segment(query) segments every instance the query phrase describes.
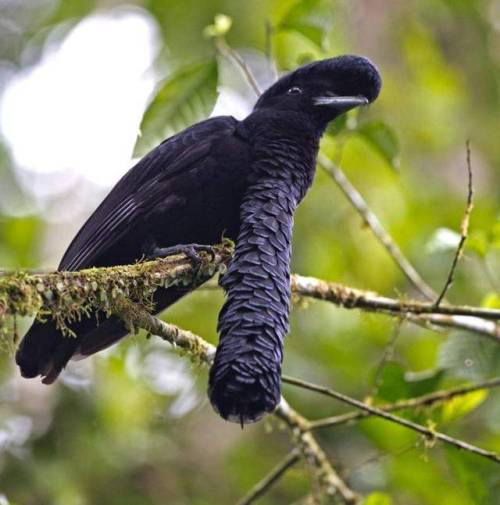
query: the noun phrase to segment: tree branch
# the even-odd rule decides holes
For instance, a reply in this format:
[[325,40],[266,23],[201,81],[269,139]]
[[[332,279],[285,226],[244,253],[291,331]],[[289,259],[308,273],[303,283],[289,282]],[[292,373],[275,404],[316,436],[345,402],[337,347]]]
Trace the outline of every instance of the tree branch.
[[157,287],[185,286],[187,291],[194,289],[206,281],[217,272],[225,269],[233,250],[233,244],[228,242],[213,247],[213,253],[199,252],[201,264],[195,268],[189,258],[183,254],[174,255],[154,261],[103,268],[93,268],[72,272],[58,272],[42,274],[17,273],[0,275],[0,334],[6,332],[5,325],[7,317],[11,315],[31,316],[36,315],[40,318],[51,316],[56,322],[63,333],[72,334],[66,324],[99,309],[109,313],[112,304],[121,300],[133,302],[152,310],[152,297]]
[[[481,390],[492,389],[500,386],[500,378],[495,378],[484,382],[467,386],[462,386],[454,389],[438,391],[417,397],[398,401],[393,403],[378,406],[379,409],[385,412],[390,412],[407,409],[416,409],[422,407],[426,407],[447,401],[458,396]],[[329,427],[348,423],[370,417],[374,414],[364,410],[362,411],[354,411],[343,414],[309,422],[309,429],[315,429]]]
[[262,92],[251,70],[243,59],[239,53],[229,46],[223,37],[217,37],[215,41],[217,50],[224,56],[233,62],[241,71],[252,89],[258,98]]
[[[339,495],[346,504],[356,504],[358,497],[339,477],[329,462],[326,455],[317,442],[312,434],[303,428],[308,426],[308,421],[290,407],[283,397],[275,414],[286,423],[292,434],[296,444],[312,469],[323,492],[328,496]],[[130,302],[126,303],[120,301],[111,310],[134,328],[141,328],[186,351],[197,362],[209,365],[213,362],[216,348],[197,335],[162,321],[149,313],[143,308]]]
[[434,303],[411,300],[398,300],[382,296],[374,292],[352,288],[338,283],[329,282],[311,277],[307,277],[294,274],[291,279],[293,292],[299,295],[330,302],[348,309],[359,309],[367,311],[383,313],[398,317],[403,316],[413,322],[458,328],[481,333],[500,343],[500,326],[495,322],[500,320],[500,310],[476,307],[456,305],[441,305],[436,307]]
[[[64,332],[66,321],[72,321],[99,308],[108,312],[110,303],[117,300],[129,300],[149,307],[152,295],[158,287],[185,286],[186,291],[194,289],[210,278],[214,273],[224,270],[231,257],[232,244],[214,245],[214,257],[204,252],[199,253],[203,263],[195,270],[190,259],[181,254],[150,262],[103,268],[93,268],[76,272],[30,273],[23,272],[3,274],[0,278],[0,331],[6,332],[6,318],[10,315],[36,315],[54,317]],[[500,342],[500,310],[458,305],[440,305],[412,300],[399,300],[382,296],[374,292],[354,288],[340,284],[294,274],[291,281],[294,294],[327,301],[348,309],[358,309],[401,317],[420,324],[459,328],[479,333]]]
[[455,315],[437,314],[427,314],[411,315],[404,316],[409,321],[435,329],[436,326],[441,327],[446,327],[465,330],[480,335],[486,336],[497,343],[500,343],[500,325],[495,322],[476,317]]
[[300,459],[300,452],[298,448],[295,448],[280,462],[260,481],[240,500],[237,503],[237,505],[249,505],[266,493],[276,481],[280,479],[288,469],[295,465]]
[[380,408],[371,406],[348,396],[328,388],[290,377],[286,376],[282,376],[283,382],[328,396],[369,413],[410,429],[423,435],[430,441],[437,440],[486,458],[496,463],[500,463],[500,455],[494,452],[483,449],[458,439],[449,436],[418,424],[401,417],[389,413]]
[[121,318],[134,329],[144,329],[150,334],[154,335],[187,352],[190,358],[199,363],[210,365],[215,357],[216,347],[206,341],[197,335],[189,331],[181,329],[174,325],[165,322],[151,314],[146,310],[138,305],[130,302],[119,301],[113,306],[112,311]]
[[424,280],[412,265],[406,258],[399,247],[385,229],[376,216],[371,210],[362,196],[359,192],[349,181],[342,170],[338,167],[327,157],[320,152],[318,156],[318,161],[320,165],[333,179],[364,221],[370,228],[375,236],[385,248],[407,278],[422,295],[429,300],[434,300],[437,296],[435,292]]
[[305,459],[314,470],[318,486],[324,495],[330,497],[339,496],[344,504],[355,504],[359,502],[360,497],[348,487],[335,471],[329,461],[327,456],[313,436],[312,438],[309,428],[309,421],[292,409],[282,396],[280,404],[275,412],[276,416],[283,420],[291,431],[293,435],[295,442],[300,448]]
[[444,286],[435,303],[435,306],[438,307],[449,289],[453,282],[455,271],[459,260],[463,252],[464,245],[467,238],[471,212],[473,208],[473,196],[474,192],[472,180],[471,152],[470,147],[470,141],[467,139],[466,146],[466,161],[468,176],[468,191],[466,209],[461,224],[460,229],[461,233],[459,243],[448,275]]

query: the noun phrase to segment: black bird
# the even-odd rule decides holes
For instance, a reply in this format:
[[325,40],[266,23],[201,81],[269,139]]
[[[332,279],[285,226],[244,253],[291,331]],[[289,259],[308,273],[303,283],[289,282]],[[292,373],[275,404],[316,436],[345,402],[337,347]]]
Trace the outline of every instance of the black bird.
[[[352,108],[372,102],[380,92],[381,80],[376,68],[368,59],[358,56],[341,56],[308,64],[284,76],[262,94],[250,115],[241,122],[230,116],[212,118],[194,125],[161,143],[133,167],[117,184],[73,239],[59,266],[60,271],[133,263],[145,254],[161,254],[171,246],[218,243],[224,235],[236,241],[235,255],[220,283],[228,295],[219,317],[220,341],[209,379],[209,394],[212,405],[223,418],[243,423],[256,421],[276,407],[280,397],[280,378],[284,336],[288,332],[291,240],[294,211],[312,183],[320,138],[329,122]],[[53,321],[35,322],[24,337],[16,354],[16,360],[24,377],[44,376],[43,383],[52,384],[72,356],[88,356],[111,345],[128,334],[124,324],[117,317],[103,318],[92,316],[70,325],[77,338],[63,337]],[[158,290],[155,296],[156,311],[160,312],[186,294],[185,290],[173,287]]]

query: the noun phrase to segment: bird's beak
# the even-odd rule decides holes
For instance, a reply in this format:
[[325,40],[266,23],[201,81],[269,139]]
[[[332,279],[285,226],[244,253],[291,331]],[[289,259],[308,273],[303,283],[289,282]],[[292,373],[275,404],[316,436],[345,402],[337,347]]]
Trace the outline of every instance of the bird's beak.
[[314,105],[319,106],[323,106],[335,109],[340,113],[346,112],[356,107],[363,105],[368,105],[369,101],[367,98],[360,96],[321,96],[313,99]]

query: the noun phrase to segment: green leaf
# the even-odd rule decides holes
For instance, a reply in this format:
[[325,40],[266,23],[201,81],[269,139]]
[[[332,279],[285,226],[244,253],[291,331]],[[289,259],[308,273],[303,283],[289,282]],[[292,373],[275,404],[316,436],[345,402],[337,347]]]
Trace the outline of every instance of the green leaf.
[[379,399],[392,402],[402,399],[418,396],[432,392],[440,382],[444,374],[442,370],[436,369],[417,372],[409,372],[405,371],[404,367],[395,362],[390,361],[385,364],[380,376],[380,381],[377,396]]
[[343,114],[328,124],[327,129],[327,133],[330,135],[336,136],[337,135],[346,129],[347,126],[348,116],[347,114]]
[[413,397],[419,396],[430,393],[436,390],[445,374],[443,370],[434,369],[415,372],[408,372],[404,375],[410,390],[410,396]]
[[485,296],[481,302],[481,307],[496,309],[500,309],[500,296],[499,294],[494,292],[490,292]]
[[[449,464],[449,468],[460,484],[460,488],[471,501],[472,503],[481,504],[486,503],[485,499],[488,495],[488,483],[481,471],[481,465],[478,465],[478,458],[471,454],[464,451],[458,451],[451,447],[446,445],[445,450],[446,458]],[[495,491],[491,490],[492,494]]]
[[495,248],[500,249],[500,219],[495,222],[490,231],[490,242],[492,247]]
[[381,399],[392,402],[401,399],[410,397],[410,390],[405,378],[405,370],[401,365],[395,362],[386,362],[382,370],[380,376],[380,381],[378,389],[377,396]]
[[363,505],[392,505],[393,503],[392,498],[388,495],[384,493],[376,492],[375,492],[366,497],[364,501],[363,500]]
[[500,348],[496,343],[467,333],[454,333],[441,345],[438,356],[438,366],[452,376],[469,380],[484,380],[493,374],[498,373],[498,368],[500,356]]
[[447,401],[443,406],[441,415],[443,423],[449,423],[466,415],[477,407],[485,400],[488,395],[487,391],[483,390],[477,390],[479,391],[472,392],[462,396],[457,396]]
[[141,125],[141,136],[137,139],[134,151],[135,156],[142,155],[167,137],[207,117],[213,109],[217,96],[218,69],[216,60],[212,59],[208,61],[181,68],[166,80],[160,88],[157,94],[144,114]]
[[484,258],[488,252],[489,247],[489,243],[487,235],[484,230],[473,230],[468,236],[465,246],[466,250],[470,251],[476,254],[481,258]]
[[278,30],[290,30],[299,33],[319,47],[324,48],[327,35],[332,28],[333,22],[333,11],[330,4],[321,0],[299,0],[293,4],[291,8],[286,13],[277,27]]
[[363,137],[382,157],[393,169],[399,169],[399,153],[400,149],[398,139],[393,129],[388,125],[381,121],[372,121],[359,126],[357,133]]

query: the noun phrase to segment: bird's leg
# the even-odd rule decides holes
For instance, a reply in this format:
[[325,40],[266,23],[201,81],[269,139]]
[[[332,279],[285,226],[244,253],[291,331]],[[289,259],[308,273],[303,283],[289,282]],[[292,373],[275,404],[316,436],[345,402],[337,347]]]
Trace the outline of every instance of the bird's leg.
[[212,246],[197,244],[191,243],[193,244],[181,244],[162,248],[155,245],[149,249],[146,258],[147,261],[151,261],[163,257],[184,253],[191,262],[194,269],[197,269],[201,266],[202,260],[198,252],[206,252],[211,255],[212,261],[215,257],[215,252]]

